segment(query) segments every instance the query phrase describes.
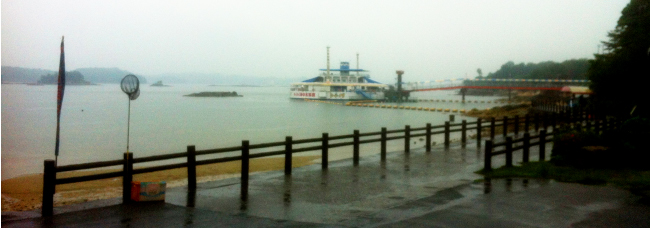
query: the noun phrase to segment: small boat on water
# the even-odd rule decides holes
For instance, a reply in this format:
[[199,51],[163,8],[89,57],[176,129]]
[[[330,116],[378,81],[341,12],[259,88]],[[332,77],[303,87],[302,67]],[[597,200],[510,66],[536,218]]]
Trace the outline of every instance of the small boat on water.
[[[297,99],[330,100],[338,100],[342,101],[353,100],[380,100],[384,99],[384,90],[388,89],[388,85],[371,80],[369,74],[361,74],[366,70],[360,69],[350,69],[349,62],[341,62],[339,69],[330,69],[329,64],[329,48],[328,46],[327,57],[327,69],[319,69],[323,72],[316,77],[300,82],[291,84],[290,91],[290,98]],[[358,53],[357,55],[357,66],[358,64]]]

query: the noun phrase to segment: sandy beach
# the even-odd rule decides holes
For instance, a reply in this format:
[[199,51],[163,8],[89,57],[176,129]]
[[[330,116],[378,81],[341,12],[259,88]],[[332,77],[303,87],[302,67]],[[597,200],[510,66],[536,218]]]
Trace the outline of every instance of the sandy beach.
[[[2,211],[24,211],[37,209],[41,207],[42,199],[42,174],[33,174],[1,181],[2,201]],[[116,178],[69,184],[56,186],[56,193],[54,197],[54,207],[96,200],[121,197],[122,191],[122,178]],[[222,179],[240,177],[241,161],[230,162],[199,166],[197,168],[197,182],[204,182]],[[170,170],[134,175],[133,181],[167,181],[167,188],[187,185],[187,173],[186,168],[179,168]],[[250,161],[250,173],[284,169],[284,157],[256,158]],[[293,160],[292,167],[298,167],[311,164],[321,156],[295,156]],[[116,170],[99,170],[97,171],[84,171],[59,173],[58,178],[77,176],[114,171]]]

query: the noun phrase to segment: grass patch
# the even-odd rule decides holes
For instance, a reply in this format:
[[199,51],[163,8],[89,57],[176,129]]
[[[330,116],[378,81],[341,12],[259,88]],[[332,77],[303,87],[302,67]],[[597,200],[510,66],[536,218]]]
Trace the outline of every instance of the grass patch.
[[547,162],[530,162],[520,166],[510,167],[503,167],[487,172],[483,170],[477,172],[487,178],[536,178],[553,179],[562,182],[578,183],[592,185],[599,185],[612,184],[619,187],[630,190],[634,194],[642,196],[647,202],[650,197],[650,171],[631,170],[621,169],[608,169],[578,168],[561,166],[557,166]]

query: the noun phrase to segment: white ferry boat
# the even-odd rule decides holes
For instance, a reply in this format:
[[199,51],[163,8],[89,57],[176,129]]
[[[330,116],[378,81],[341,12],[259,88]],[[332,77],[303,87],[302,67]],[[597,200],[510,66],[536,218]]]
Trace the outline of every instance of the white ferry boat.
[[[292,83],[290,89],[290,98],[297,99],[330,100],[338,100],[342,101],[353,100],[380,100],[384,99],[384,90],[388,90],[388,85],[386,85],[370,79],[368,74],[360,74],[367,71],[360,69],[349,69],[349,62],[341,62],[340,69],[329,69],[329,46],[328,48],[327,69],[319,69],[323,71],[319,76],[297,83]],[[357,64],[358,62],[358,54],[357,56]]]

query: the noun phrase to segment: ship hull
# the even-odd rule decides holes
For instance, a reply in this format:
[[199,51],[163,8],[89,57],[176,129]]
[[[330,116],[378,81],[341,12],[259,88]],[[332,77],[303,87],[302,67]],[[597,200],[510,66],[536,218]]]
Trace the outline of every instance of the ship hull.
[[340,101],[361,100],[383,100],[384,96],[383,92],[370,92],[364,91],[366,96],[355,92],[341,92],[319,91],[315,91],[311,92],[305,91],[290,91],[290,98],[295,99],[325,100],[336,100]]

